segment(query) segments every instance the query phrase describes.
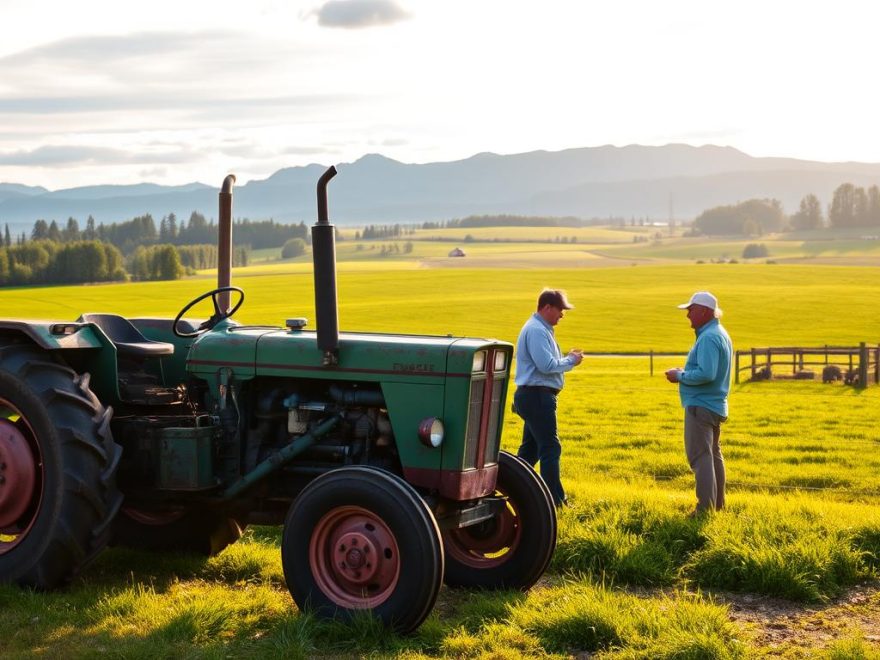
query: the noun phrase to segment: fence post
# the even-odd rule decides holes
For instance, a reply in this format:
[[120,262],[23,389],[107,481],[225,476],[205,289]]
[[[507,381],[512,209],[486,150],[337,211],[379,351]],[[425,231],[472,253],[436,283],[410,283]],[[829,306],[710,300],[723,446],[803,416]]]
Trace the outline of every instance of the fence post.
[[740,352],[738,349],[735,353],[735,383],[738,384],[740,383]]
[[649,349],[649,354],[650,376],[653,377],[654,369],[654,356],[653,349]]
[[755,365],[756,355],[754,346],[751,350],[751,380],[755,380],[756,370]]
[[875,351],[875,384],[880,384],[880,345],[879,343]]
[[868,350],[865,342],[861,342],[859,348],[859,388],[864,388],[867,386],[868,366]]

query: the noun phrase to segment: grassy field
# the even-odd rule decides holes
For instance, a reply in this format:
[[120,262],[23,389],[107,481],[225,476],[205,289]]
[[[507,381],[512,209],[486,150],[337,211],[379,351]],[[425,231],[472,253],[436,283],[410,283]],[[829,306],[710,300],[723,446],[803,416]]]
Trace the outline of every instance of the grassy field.
[[[341,327],[346,330],[490,336],[513,341],[543,286],[564,287],[577,308],[569,312],[557,330],[560,345],[594,351],[686,350],[693,340],[683,313],[675,308],[695,290],[709,289],[718,296],[726,316],[724,321],[738,348],[772,345],[842,345],[879,340],[880,322],[873,312],[880,303],[880,268],[791,266],[759,264],[706,264],[686,266],[645,266],[608,269],[423,269],[411,261],[388,269],[376,264],[341,263],[338,281]],[[83,312],[113,311],[124,315],[173,316],[186,302],[215,285],[207,275],[202,279],[90,286],[8,289],[1,292],[6,317],[71,319]],[[303,316],[314,319],[313,277],[306,264],[278,265],[285,273],[263,264],[235,271],[233,282],[246,290],[246,302],[236,317],[242,323],[283,325],[286,318]]]
[[[348,626],[317,621],[296,611],[283,583],[277,528],[252,528],[244,539],[215,558],[168,557],[111,548],[65,591],[43,595],[0,586],[0,657],[224,658],[229,657],[480,657],[489,658],[598,656],[621,658],[748,658],[764,654],[792,657],[878,657],[880,541],[880,387],[858,390],[838,384],[788,381],[745,383],[732,388],[730,417],[722,437],[729,475],[729,509],[708,519],[690,520],[693,480],[683,456],[681,411],[675,389],[660,374],[681,359],[657,359],[653,378],[646,359],[589,357],[569,378],[560,402],[560,428],[564,446],[562,476],[574,504],[561,515],[558,550],[546,578],[528,594],[443,590],[436,610],[414,636],[388,635],[367,618]],[[674,308],[696,289],[709,288],[719,296],[735,346],[851,344],[880,341],[880,268],[744,264],[660,265],[598,269],[426,268],[419,259],[341,261],[339,279],[340,317],[343,329],[493,336],[513,342],[542,285],[565,287],[576,306],[557,328],[560,344],[590,351],[687,350],[693,338],[682,311]],[[71,319],[86,311],[113,311],[128,315],[174,315],[185,302],[214,285],[208,277],[174,282],[3,290],[4,316]],[[311,268],[301,263],[265,263],[235,271],[234,280],[248,295],[237,318],[243,322],[281,324],[290,316],[314,316]],[[766,602],[780,603],[786,615],[759,625],[743,614]],[[506,416],[502,446],[515,451],[522,428],[519,418]],[[763,630],[774,625],[789,631],[783,643],[771,643]],[[855,586],[869,595],[851,607],[848,595]]]

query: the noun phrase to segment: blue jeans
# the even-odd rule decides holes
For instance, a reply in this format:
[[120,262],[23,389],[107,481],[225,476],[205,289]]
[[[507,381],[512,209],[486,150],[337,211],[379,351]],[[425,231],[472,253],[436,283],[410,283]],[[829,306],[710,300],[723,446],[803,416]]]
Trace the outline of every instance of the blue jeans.
[[550,491],[556,506],[560,506],[567,500],[560,478],[560,466],[561,446],[558,435],[556,414],[557,410],[557,395],[547,388],[529,387],[518,387],[514,396],[514,409],[524,421],[523,438],[517,454],[533,466],[540,460],[540,474]]

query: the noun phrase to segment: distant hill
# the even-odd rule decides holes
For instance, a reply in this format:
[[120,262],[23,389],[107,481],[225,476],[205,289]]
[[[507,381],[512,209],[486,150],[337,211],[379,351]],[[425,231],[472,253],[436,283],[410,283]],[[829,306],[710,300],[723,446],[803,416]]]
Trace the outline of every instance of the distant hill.
[[[755,158],[730,147],[673,145],[650,147],[633,145],[625,147],[609,146],[505,155],[482,153],[460,161],[407,165],[376,154],[366,155],[353,163],[337,164],[340,174],[330,185],[330,218],[336,224],[416,222],[495,213],[526,215],[568,215],[585,218],[616,216],[642,218],[688,220],[711,207],[757,197],[777,197],[790,214],[806,194],[813,193],[826,205],[838,185],[846,181],[864,187],[880,183],[880,164],[856,163],[827,163],[780,158]],[[127,186],[94,186],[54,191],[14,184],[0,184],[0,221],[20,230],[29,229],[38,218],[63,222],[72,215],[83,224],[88,215],[103,223],[123,221],[149,212],[157,221],[172,211],[184,221],[194,209],[210,217],[217,217],[218,188],[199,183],[173,187],[146,183]],[[254,180],[235,188],[234,217],[314,222],[315,214],[315,184],[326,165],[283,168],[265,180]]]

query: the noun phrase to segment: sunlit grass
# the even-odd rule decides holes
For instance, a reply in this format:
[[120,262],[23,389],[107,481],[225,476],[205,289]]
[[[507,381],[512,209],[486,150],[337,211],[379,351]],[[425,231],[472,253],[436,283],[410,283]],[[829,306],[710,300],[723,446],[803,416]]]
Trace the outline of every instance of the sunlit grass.
[[[880,323],[874,314],[852,312],[880,307],[880,268],[780,266],[734,264],[687,266],[659,266],[606,269],[403,269],[371,267],[356,271],[340,270],[338,281],[340,328],[350,330],[486,336],[514,341],[525,318],[534,311],[536,296],[544,286],[565,288],[577,309],[568,312],[556,331],[562,347],[577,346],[587,351],[688,350],[693,337],[683,313],[674,307],[697,289],[713,290],[725,310],[724,322],[738,348],[772,345],[849,345],[880,340]],[[173,317],[185,303],[216,285],[210,277],[169,282],[2,290],[5,317],[72,320],[84,312],[115,312],[125,315]],[[246,290],[246,301],[235,318],[243,323],[282,325],[287,318],[304,316],[314,320],[314,282],[309,265],[297,272],[249,276],[236,270],[232,281]]]
[[[694,505],[693,477],[684,458],[681,409],[675,388],[661,374],[684,358],[656,358],[651,377],[648,358],[589,358],[567,377],[559,409],[563,480],[574,506],[561,512],[558,549],[546,579],[528,594],[443,591],[436,610],[414,636],[389,635],[367,616],[347,625],[317,621],[298,612],[284,585],[278,528],[251,528],[242,540],[211,560],[109,549],[67,590],[44,595],[0,585],[0,656],[178,658],[365,656],[413,658],[456,657],[563,657],[589,652],[602,657],[751,657],[761,651],[712,594],[736,591],[776,596],[816,606],[880,571],[880,386],[859,390],[836,383],[778,381],[735,384],[730,397],[731,415],[721,434],[729,479],[728,510],[701,520],[685,518]],[[513,342],[542,285],[565,287],[576,306],[557,328],[560,344],[591,351],[688,349],[694,337],[677,305],[697,289],[713,289],[726,311],[724,320],[737,346],[851,344],[880,339],[880,320],[864,310],[878,309],[880,269],[729,264],[598,269],[425,269],[414,260],[380,263],[366,260],[343,262],[338,282],[342,329],[489,336]],[[131,316],[172,316],[190,299],[215,286],[211,277],[173,282],[2,290],[5,317],[72,319],[86,311],[112,311]],[[280,325],[291,316],[314,316],[311,264],[267,263],[234,272],[234,280],[248,296],[237,318],[243,322]],[[847,638],[828,644],[827,657],[870,657],[871,647],[855,628]],[[505,416],[503,447],[515,451],[523,428],[518,416]]]

